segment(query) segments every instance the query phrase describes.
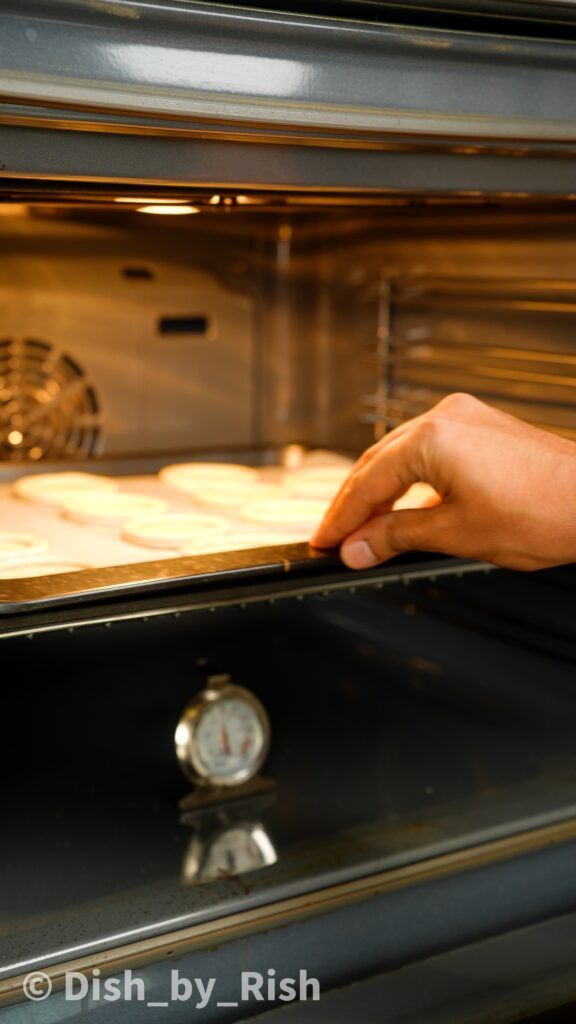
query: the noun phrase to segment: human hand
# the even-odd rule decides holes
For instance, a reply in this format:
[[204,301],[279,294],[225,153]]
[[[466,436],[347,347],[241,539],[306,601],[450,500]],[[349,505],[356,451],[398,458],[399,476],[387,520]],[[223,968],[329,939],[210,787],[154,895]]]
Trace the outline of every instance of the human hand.
[[[454,394],[441,401],[432,410],[400,426],[364,452],[333,502],[311,543],[320,548],[341,546],[341,558],[351,568],[368,568],[407,550],[431,551],[484,561],[511,569],[532,570],[576,561],[576,443],[527,424],[468,395]],[[418,480],[428,483],[440,494],[441,502],[433,507],[392,512],[392,505]]]

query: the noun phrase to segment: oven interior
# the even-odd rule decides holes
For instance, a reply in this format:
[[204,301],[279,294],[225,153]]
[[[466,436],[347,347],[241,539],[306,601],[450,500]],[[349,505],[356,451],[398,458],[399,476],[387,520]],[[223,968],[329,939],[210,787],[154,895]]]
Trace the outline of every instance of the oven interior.
[[[365,195],[175,193],[137,197],[93,193],[44,195],[16,192],[0,205],[2,426],[2,456],[5,463],[156,457],[195,452],[265,452],[289,444],[336,448],[355,454],[388,428],[425,409],[451,390],[469,390],[527,419],[569,434],[575,432],[573,353],[575,197],[546,202],[521,196],[402,197]],[[30,420],[28,430],[22,430],[23,405]]]
[[[253,565],[276,579],[287,562],[297,573],[327,573],[335,586],[348,584],[336,558],[314,561],[302,545],[241,559],[181,559],[178,550],[156,552],[119,540],[119,535],[70,524],[11,498],[10,484],[19,476],[49,469],[89,469],[121,477],[124,488],[158,494],[157,470],[163,465],[188,459],[227,460],[268,468],[299,464],[309,451],[324,450],[353,458],[387,430],[424,410],[452,391],[465,390],[550,430],[576,437],[574,321],[576,226],[573,197],[545,201],[521,193],[487,196],[475,192],[449,196],[268,192],[224,193],[194,190],[132,190],[124,196],[116,186],[7,185],[0,206],[0,430],[3,519],[8,528],[45,532],[52,552],[90,570],[30,581],[2,580],[3,608],[18,613],[43,606],[141,593],[148,585],[165,592],[169,582],[186,588],[195,577],[202,591],[229,567],[232,588]],[[170,495],[172,511],[184,508]]]
[[[78,944],[97,951],[113,946],[119,935],[154,934],[202,921],[560,822],[574,817],[575,594],[572,568],[526,576],[414,556],[379,574],[351,578],[334,555],[315,559],[303,544],[281,550],[297,569],[288,582],[270,551],[206,560],[161,557],[134,582],[117,550],[100,571],[63,574],[55,591],[40,581],[2,584],[5,694],[1,944],[3,970],[16,975],[26,962],[59,963]],[[22,473],[84,468],[141,481],[169,462],[211,458],[267,467],[321,448],[353,458],[382,433],[456,390],[465,390],[544,427],[575,438],[576,197],[546,201],[519,194],[438,196],[153,190],[30,183],[7,186],[0,209],[0,491],[14,509],[9,487]],[[180,822],[177,807],[186,787],[174,759],[173,730],[181,708],[201,684],[195,665],[206,657],[259,695],[272,716],[273,744],[266,772],[277,783],[271,800],[244,807],[240,816]],[[276,857],[251,868],[225,835],[248,827],[263,830]],[[142,596],[152,577],[157,582],[152,603]],[[91,532],[76,526],[84,548]],[[82,593],[83,611],[71,600]]]

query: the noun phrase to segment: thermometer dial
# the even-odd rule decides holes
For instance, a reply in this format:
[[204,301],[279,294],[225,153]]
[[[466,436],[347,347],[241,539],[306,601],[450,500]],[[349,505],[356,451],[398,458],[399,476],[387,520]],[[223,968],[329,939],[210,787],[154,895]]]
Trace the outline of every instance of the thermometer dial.
[[262,703],[249,691],[230,682],[203,690],[186,708],[177,727],[175,737],[176,751],[181,768],[191,781],[211,786],[233,786],[241,784],[254,777],[265,760],[269,745],[270,729],[268,717]]

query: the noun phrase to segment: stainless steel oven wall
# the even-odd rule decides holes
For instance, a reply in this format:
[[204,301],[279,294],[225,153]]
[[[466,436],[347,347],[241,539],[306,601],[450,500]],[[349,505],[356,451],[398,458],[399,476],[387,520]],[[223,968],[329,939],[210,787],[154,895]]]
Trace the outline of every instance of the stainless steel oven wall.
[[71,457],[128,452],[151,452],[190,447],[243,445],[254,443],[253,380],[255,333],[255,300],[233,280],[241,246],[222,243],[212,266],[202,254],[202,233],[141,225],[142,220],[154,220],[135,213],[119,218],[82,219],[29,216],[0,216],[0,371],[3,427],[8,439],[2,456],[17,457],[20,450],[32,450],[32,457],[50,456]]
[[[308,334],[315,364],[324,367],[318,381],[318,416],[328,403],[334,411],[330,420],[333,437],[344,443],[350,419],[349,402],[357,401],[356,417],[380,432],[424,410],[453,390],[466,390],[525,419],[576,437],[576,213],[568,205],[554,212],[535,205],[516,209],[487,205],[427,206],[424,198],[422,208],[401,208],[354,216],[349,213],[317,225],[309,235],[306,274],[316,282],[317,297]],[[360,441],[359,427],[348,436]]]
[[[372,432],[359,418],[362,396],[376,381],[374,366],[367,366],[363,353],[366,330],[366,315],[357,295],[356,268],[345,265],[341,256],[332,252],[346,236],[346,206],[334,210],[287,215],[279,220],[275,229],[273,274],[263,295],[262,324],[260,415],[262,437],[270,443],[285,444],[295,441],[358,451],[370,443]],[[362,232],[357,243],[362,252]]]
[[145,455],[197,449],[223,451],[241,447],[280,446],[293,442],[361,450],[373,434],[358,418],[363,394],[377,382],[374,366],[366,363],[362,349],[371,328],[371,310],[358,301],[358,266],[348,269],[331,262],[332,239],[346,219],[339,206],[328,215],[323,211],[214,210],[206,203],[197,217],[154,217],[108,205],[79,206],[66,210],[48,203],[0,206],[0,307],[1,457],[5,460],[72,459],[135,453]]

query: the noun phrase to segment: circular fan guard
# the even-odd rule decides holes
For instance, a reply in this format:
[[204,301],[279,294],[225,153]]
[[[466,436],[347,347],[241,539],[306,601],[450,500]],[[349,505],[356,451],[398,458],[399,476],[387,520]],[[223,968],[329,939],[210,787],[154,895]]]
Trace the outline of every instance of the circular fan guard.
[[83,369],[68,355],[46,342],[32,339],[11,338],[0,340],[0,459],[20,461],[31,459],[66,459],[85,458],[96,454],[101,437],[100,414],[98,398]]

